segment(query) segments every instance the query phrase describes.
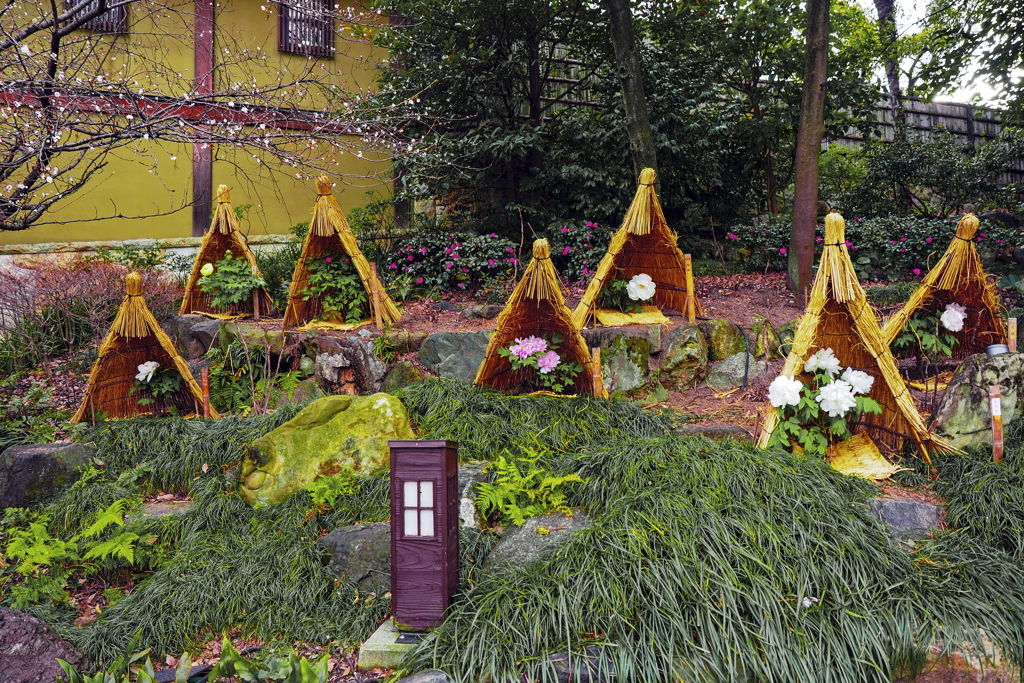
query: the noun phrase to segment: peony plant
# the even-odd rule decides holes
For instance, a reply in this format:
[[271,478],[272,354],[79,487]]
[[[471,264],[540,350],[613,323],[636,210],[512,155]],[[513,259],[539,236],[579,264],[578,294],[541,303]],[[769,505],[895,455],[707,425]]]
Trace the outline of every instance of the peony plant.
[[138,405],[143,406],[153,404],[158,399],[172,397],[180,391],[182,386],[182,379],[180,373],[174,368],[166,368],[160,369],[160,364],[155,361],[147,361],[137,366],[138,371],[132,387],[129,391],[129,396],[143,390],[151,396],[138,399]]
[[806,382],[782,375],[773,380],[768,391],[769,402],[778,410],[779,422],[770,439],[769,444],[790,449],[799,445],[807,454],[824,455],[831,444],[849,439],[852,435],[849,424],[857,421],[863,413],[879,414],[883,410],[877,402],[867,396],[875,380],[866,372],[848,367],[841,373],[842,365],[831,348],[817,350],[805,363],[803,370],[810,378]]
[[530,367],[536,371],[535,378],[523,389],[530,390],[546,389],[560,394],[574,382],[574,378],[582,371],[582,367],[578,362],[564,359],[556,352],[563,339],[558,335],[553,335],[550,341],[536,336],[515,339],[515,343],[498,351],[501,356],[509,359],[514,371]]
[[968,314],[963,306],[954,302],[946,305],[943,310],[918,310],[912,315],[891,344],[891,350],[895,356],[903,358],[916,357],[919,376],[923,378],[930,375],[928,365],[941,359],[951,357],[955,346],[960,342],[955,334],[963,329]]
[[654,296],[656,289],[656,284],[648,274],[640,273],[626,281],[622,270],[618,268],[618,277],[607,281],[598,302],[598,308],[614,309],[629,314],[640,312],[645,302],[650,301]]
[[200,270],[201,277],[198,282],[200,290],[211,295],[210,305],[215,308],[226,311],[236,307],[247,308],[252,306],[253,290],[267,286],[264,279],[255,275],[252,267],[245,258],[235,258],[230,250],[227,250],[223,258],[215,264],[205,263]]

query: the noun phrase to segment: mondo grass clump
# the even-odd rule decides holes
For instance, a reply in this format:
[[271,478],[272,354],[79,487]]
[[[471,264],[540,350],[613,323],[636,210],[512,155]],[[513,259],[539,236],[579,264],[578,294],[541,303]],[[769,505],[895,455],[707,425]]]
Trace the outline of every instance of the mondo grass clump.
[[1024,575],[1013,557],[968,535],[942,534],[907,553],[870,514],[865,501],[878,492],[874,485],[839,474],[820,459],[758,448],[739,441],[669,436],[659,419],[635,412],[626,402],[544,398],[514,399],[489,392],[464,390],[441,382],[424,382],[406,389],[407,405],[420,422],[424,438],[466,438],[470,448],[548,447],[543,464],[559,475],[577,471],[587,482],[569,487],[568,503],[594,513],[596,521],[536,564],[482,573],[458,596],[445,623],[419,645],[403,665],[409,672],[437,666],[458,681],[560,680],[551,655],[568,652],[577,674],[587,667],[621,681],[889,681],[922,665],[931,643],[980,650],[987,637],[1013,660],[1024,645]]

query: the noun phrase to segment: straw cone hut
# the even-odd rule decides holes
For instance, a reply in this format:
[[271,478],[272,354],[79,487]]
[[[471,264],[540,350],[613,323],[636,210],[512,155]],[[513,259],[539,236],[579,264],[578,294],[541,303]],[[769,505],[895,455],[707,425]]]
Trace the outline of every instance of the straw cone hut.
[[[126,294],[108,334],[99,349],[98,357],[92,368],[83,402],[71,421],[76,422],[90,421],[101,414],[111,418],[124,418],[147,414],[167,413],[173,406],[180,414],[202,414],[203,399],[200,387],[194,379],[186,361],[178,354],[172,341],[163,331],[146,305],[142,292],[142,277],[134,272],[126,276]],[[139,399],[152,398],[144,389],[131,394],[139,366],[148,362],[157,362],[161,368],[175,368],[181,376],[181,390],[172,397],[156,399],[151,405],[139,405]],[[212,416],[219,417],[212,409]]]
[[[651,277],[656,286],[652,304],[661,309],[673,309],[682,313],[686,311],[687,293],[684,255],[677,246],[677,237],[668,226],[654,188],[656,173],[652,168],[642,170],[636,194],[619,229],[612,238],[608,251],[601,261],[580,302],[573,314],[574,323],[581,329],[594,312],[601,291],[609,281],[620,276],[627,280],[644,272]],[[693,300],[696,315],[703,316],[703,311],[694,292]]]
[[[923,457],[928,460],[930,450],[949,450],[947,445],[928,431],[898,370],[888,345],[883,338],[876,318],[860,286],[845,243],[845,221],[834,211],[826,217],[824,246],[807,309],[802,318],[782,374],[792,378],[802,374],[805,361],[818,349],[831,348],[843,366],[865,371],[875,379],[868,396],[878,402],[883,409],[880,415],[863,414],[860,424],[850,426],[855,433],[866,432],[878,445],[891,451],[899,451],[905,438],[913,439]],[[760,446],[766,446],[779,418],[773,408],[766,421],[760,437]]]
[[[343,255],[351,258],[367,295],[371,318],[375,318],[378,312],[374,305],[373,289],[378,291],[379,311],[382,324],[391,324],[398,321],[401,314],[394,302],[386,292],[382,282],[373,272],[370,264],[362,253],[341,208],[333,194],[332,185],[327,175],[321,175],[317,180],[318,197],[313,210],[309,231],[293,275],[289,295],[289,301],[284,318],[284,326],[306,325],[322,313],[322,303],[317,297],[304,300],[309,274],[307,263],[311,260],[332,254]],[[339,323],[338,327],[348,327]]]
[[1006,342],[1007,333],[998,310],[994,285],[988,282],[974,241],[980,223],[974,214],[968,213],[959,221],[955,236],[945,253],[927,275],[904,306],[886,321],[882,329],[882,336],[886,344],[891,344],[915,312],[922,310],[944,310],[949,303],[956,303],[964,307],[967,315],[963,328],[958,332],[950,333],[959,340],[953,348],[953,358],[957,359],[983,352],[988,345]]
[[500,390],[514,390],[532,378],[533,369],[513,370],[510,361],[498,353],[500,349],[510,347],[516,339],[534,336],[550,339],[556,334],[563,339],[557,351],[563,362],[575,361],[582,366],[582,371],[576,376],[574,384],[566,393],[594,393],[594,377],[591,354],[565,303],[557,273],[550,259],[550,248],[547,239],[538,239],[533,246],[533,258],[497,320],[495,332],[491,338],[483,361],[478,370],[474,385],[491,387]]
[[[189,278],[185,287],[185,295],[180,308],[180,314],[195,313],[222,314],[253,313],[253,300],[238,306],[236,311],[215,310],[211,303],[212,295],[200,290],[201,268],[208,263],[215,264],[224,258],[226,252],[230,250],[234,258],[244,259],[251,265],[254,276],[262,278],[255,257],[237,226],[234,209],[231,203],[229,189],[225,184],[218,187],[218,203],[209,229],[203,238]],[[259,307],[259,314],[268,314],[274,306],[272,299],[265,289],[259,288],[254,291],[254,298]]]

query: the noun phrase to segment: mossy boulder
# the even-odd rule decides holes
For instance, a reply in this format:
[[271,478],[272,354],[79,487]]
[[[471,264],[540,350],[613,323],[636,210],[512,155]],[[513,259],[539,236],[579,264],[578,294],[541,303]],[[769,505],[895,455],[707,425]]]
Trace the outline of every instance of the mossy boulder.
[[609,392],[622,391],[630,391],[644,385],[650,377],[650,341],[642,337],[630,337],[620,334],[608,348],[602,352],[601,360],[604,383]]
[[772,324],[767,318],[760,316],[754,316],[757,318],[751,327],[751,340],[754,347],[754,356],[759,359],[769,359],[777,357],[781,357],[781,343],[778,334]]
[[717,361],[723,360],[735,354],[746,351],[746,344],[743,334],[735,324],[723,319],[714,319],[698,323],[708,342],[708,360]]
[[473,384],[477,371],[483,361],[492,332],[487,331],[477,332],[441,332],[432,334],[425,339],[419,349],[419,360],[427,368],[442,377],[456,379],[466,384]]
[[269,329],[253,324],[241,322],[224,323],[220,328],[221,344],[225,346],[236,340],[242,341],[249,348],[260,346],[265,348],[269,353],[280,355],[283,351],[287,341],[285,332],[280,329]]
[[758,361],[749,354],[741,352],[713,365],[707,375],[707,387],[721,391],[744,386],[744,379],[748,383],[765,372],[766,362]]
[[693,324],[684,324],[671,330],[665,335],[660,378],[662,384],[667,388],[679,390],[687,390],[699,384],[706,375],[708,360],[708,346],[706,338],[700,328]]
[[1021,416],[1020,398],[1024,389],[1024,353],[1008,353],[995,356],[980,354],[967,357],[939,400],[933,414],[933,428],[936,433],[948,439],[955,448],[962,448],[972,445],[986,446],[992,444],[992,432],[989,405],[989,386],[999,384],[1001,391],[1001,407],[1004,425],[1008,425]]
[[97,448],[88,444],[64,443],[11,446],[0,453],[0,510],[10,507],[28,507],[42,502],[79,479],[81,470],[97,455]]
[[403,360],[397,362],[386,375],[381,386],[382,393],[393,393],[399,389],[412,384],[423,379],[423,373],[415,367],[411,361]]
[[330,396],[317,400],[299,412],[294,418],[252,443],[241,471],[243,498],[254,504],[267,504],[279,502],[321,476],[327,476],[351,469],[358,473],[368,474],[388,469],[389,463],[388,439],[415,439],[407,412],[399,400],[387,394],[379,393],[364,397]]
[[781,325],[775,330],[779,341],[779,347],[782,357],[787,357],[791,351],[794,338],[800,322],[800,317]]

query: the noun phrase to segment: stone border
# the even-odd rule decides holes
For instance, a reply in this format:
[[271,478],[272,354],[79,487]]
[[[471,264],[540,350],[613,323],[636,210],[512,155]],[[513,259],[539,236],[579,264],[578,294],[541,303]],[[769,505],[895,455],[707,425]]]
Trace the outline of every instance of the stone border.
[[[93,252],[97,250],[109,250],[121,247],[177,249],[198,248],[202,237],[182,237],[184,238],[142,239],[106,241],[65,242],[30,244],[0,245],[0,256],[13,255],[47,254]],[[279,234],[281,235],[251,235],[246,237],[249,245],[274,244],[287,244],[293,239],[291,235]]]

